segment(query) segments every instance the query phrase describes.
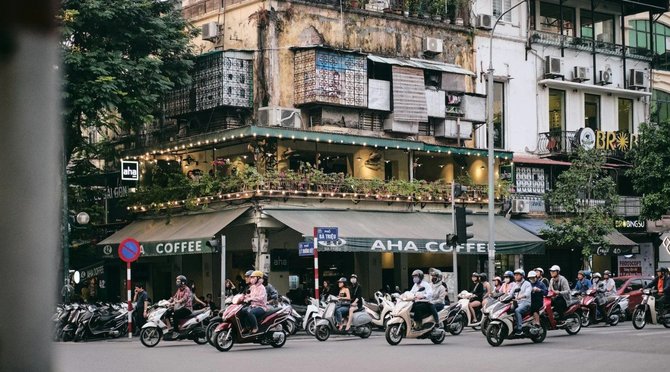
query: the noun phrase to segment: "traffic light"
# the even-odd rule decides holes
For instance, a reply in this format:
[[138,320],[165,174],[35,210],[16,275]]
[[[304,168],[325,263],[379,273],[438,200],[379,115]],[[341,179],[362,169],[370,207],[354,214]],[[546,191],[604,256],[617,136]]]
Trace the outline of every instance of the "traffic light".
[[458,245],[457,235],[453,234],[447,234],[446,236],[446,240],[447,246],[453,247],[454,246]]
[[221,248],[221,243],[218,239],[214,238],[212,239],[211,239],[206,242],[206,246],[211,248],[213,252],[217,253],[220,252]]
[[454,199],[459,197],[467,192],[467,187],[457,183],[455,183],[454,186],[454,193],[453,197]]
[[456,227],[456,239],[459,244],[466,244],[468,239],[472,238],[474,235],[468,232],[468,227],[474,226],[472,222],[467,222],[467,213],[465,207],[455,207]]

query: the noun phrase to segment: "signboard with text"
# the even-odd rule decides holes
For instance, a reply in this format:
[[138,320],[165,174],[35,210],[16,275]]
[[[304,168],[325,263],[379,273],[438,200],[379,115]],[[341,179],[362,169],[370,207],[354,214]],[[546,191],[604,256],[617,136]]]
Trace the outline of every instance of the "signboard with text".
[[618,259],[618,267],[619,265],[618,274],[620,276],[642,276],[642,259],[634,257],[632,258],[621,257],[621,255]]
[[312,242],[300,242],[298,246],[299,254],[299,256],[313,256],[314,254],[314,247]]
[[121,160],[121,181],[139,181],[139,177],[140,171],[139,166],[139,162],[135,161]]
[[315,228],[316,239],[320,242],[325,241],[337,241],[339,237],[338,232],[338,228],[336,227],[319,227]]

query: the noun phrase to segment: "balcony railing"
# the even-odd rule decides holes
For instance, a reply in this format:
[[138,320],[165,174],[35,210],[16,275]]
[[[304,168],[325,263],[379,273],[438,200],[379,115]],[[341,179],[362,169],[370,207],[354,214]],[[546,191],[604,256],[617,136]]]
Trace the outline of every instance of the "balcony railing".
[[617,206],[616,211],[616,215],[625,217],[632,216],[640,216],[641,208],[641,197],[620,196],[619,200],[619,204]]
[[[594,51],[599,54],[621,57],[624,55],[624,45],[594,40],[590,38],[585,38],[563,35],[544,31],[532,30],[530,33],[530,42],[538,44],[591,52]],[[625,46],[626,57],[652,62],[652,56],[649,50],[642,48],[631,47]]]
[[566,155],[572,153],[575,147],[574,140],[576,131],[552,131],[550,132],[539,133],[538,137],[537,152],[540,155]]

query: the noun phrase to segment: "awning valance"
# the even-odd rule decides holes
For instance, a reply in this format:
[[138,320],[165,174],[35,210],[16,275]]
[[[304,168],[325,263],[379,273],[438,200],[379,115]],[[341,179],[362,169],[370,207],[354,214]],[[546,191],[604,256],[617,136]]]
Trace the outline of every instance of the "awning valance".
[[373,62],[406,67],[410,67],[427,70],[431,70],[457,74],[463,75],[476,76],[473,72],[454,64],[449,64],[437,61],[412,58],[410,59],[402,59],[378,56],[376,55],[368,55],[367,58]]
[[156,256],[190,254],[212,253],[212,249],[206,246],[206,242],[245,212],[247,207],[228,210],[190,215],[175,216],[151,219],[136,220],[97,244],[103,251],[104,257],[118,257],[117,248],[121,241],[127,238],[134,238],[140,242],[142,250],[142,256]]
[[[366,252],[425,253],[451,253],[453,248],[445,245],[446,234],[451,231],[451,214],[442,213],[335,210],[271,209],[265,209],[264,213],[274,218],[294,230],[299,232],[308,239],[313,237],[313,227],[338,227],[340,240],[336,242],[319,244],[319,251]],[[544,241],[513,224],[503,217],[495,216],[495,247],[498,254],[544,254]],[[468,215],[468,220],[474,223],[470,230],[474,236],[466,246],[457,246],[457,253],[468,254],[487,254],[488,222],[486,215]]]

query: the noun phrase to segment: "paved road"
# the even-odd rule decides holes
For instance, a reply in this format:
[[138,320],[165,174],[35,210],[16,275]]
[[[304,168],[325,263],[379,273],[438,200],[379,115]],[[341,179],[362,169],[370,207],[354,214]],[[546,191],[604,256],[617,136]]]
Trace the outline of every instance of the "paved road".
[[84,343],[59,343],[55,345],[56,371],[219,371],[270,371],[275,372],[312,370],[317,372],[352,370],[371,372],[377,371],[422,370],[429,368],[456,371],[485,371],[504,370],[527,371],[531,369],[566,370],[570,368],[596,368],[607,371],[666,370],[670,362],[670,330],[659,326],[648,326],[642,331],[635,330],[629,321],[615,327],[595,326],[584,328],[577,336],[569,336],[563,331],[551,331],[543,344],[534,344],[528,340],[505,341],[501,347],[490,347],[480,332],[467,330],[459,336],[448,336],[442,345],[434,345],[428,340],[403,340],[399,346],[388,346],[382,333],[376,331],[371,338],[364,340],[350,336],[332,336],[327,342],[320,342],[310,337],[297,335],[290,338],[282,349],[250,344],[236,345],[227,353],[219,352],[209,345],[199,346],[192,342],[162,342],[153,349],[144,348],[137,339],[101,341]]

